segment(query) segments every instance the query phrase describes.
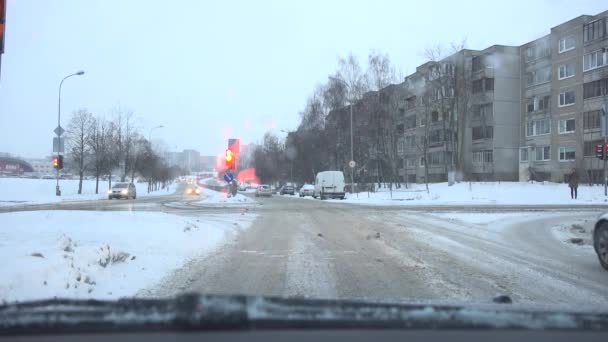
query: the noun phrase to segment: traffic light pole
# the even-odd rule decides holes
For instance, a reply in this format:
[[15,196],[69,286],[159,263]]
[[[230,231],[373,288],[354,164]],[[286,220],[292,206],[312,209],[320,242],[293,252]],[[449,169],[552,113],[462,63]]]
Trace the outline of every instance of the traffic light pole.
[[[608,151],[605,150],[607,150],[608,138],[607,136],[604,136],[603,152],[604,152],[603,164],[603,168],[604,188],[604,193],[605,197],[608,196],[608,188],[607,169],[607,155],[606,155]],[[608,120],[605,120],[605,122],[608,122]]]

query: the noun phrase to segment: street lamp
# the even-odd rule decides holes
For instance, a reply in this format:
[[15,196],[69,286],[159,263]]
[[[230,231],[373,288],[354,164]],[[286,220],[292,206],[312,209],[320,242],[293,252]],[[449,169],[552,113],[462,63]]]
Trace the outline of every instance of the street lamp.
[[153,130],[156,129],[160,128],[164,128],[163,124],[158,126],[152,127],[149,131],[148,141],[150,142],[151,145],[151,135]]
[[[60,153],[61,139],[62,130],[60,125],[61,111],[61,97],[62,85],[65,80],[73,76],[79,76],[84,75],[84,71],[80,70],[75,73],[65,76],[61,81],[59,86],[58,97],[58,126],[56,130],[57,138],[58,142],[57,143],[57,157],[59,158]],[[61,196],[61,193],[59,183],[59,168],[57,168],[57,175],[56,192],[56,196]]]

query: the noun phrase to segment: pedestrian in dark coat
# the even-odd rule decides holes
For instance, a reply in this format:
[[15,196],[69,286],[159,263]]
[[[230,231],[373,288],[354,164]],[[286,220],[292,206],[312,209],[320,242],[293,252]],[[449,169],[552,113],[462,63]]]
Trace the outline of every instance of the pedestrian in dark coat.
[[579,178],[575,168],[573,171],[570,175],[568,180],[568,184],[570,188],[571,192],[571,198],[576,200],[577,196],[577,191],[579,182]]

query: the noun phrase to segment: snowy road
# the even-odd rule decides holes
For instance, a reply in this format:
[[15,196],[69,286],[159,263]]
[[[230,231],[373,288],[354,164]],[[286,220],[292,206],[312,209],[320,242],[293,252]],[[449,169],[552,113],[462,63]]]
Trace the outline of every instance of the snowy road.
[[[398,301],[487,302],[500,293],[510,295],[515,303],[561,305],[608,305],[608,273],[601,268],[587,238],[583,245],[572,244],[566,240],[572,227],[580,228],[588,237],[591,226],[601,210],[595,209],[567,211],[543,211],[540,207],[531,212],[491,213],[449,213],[446,208],[437,213],[397,210],[387,208],[355,206],[275,196],[267,199],[260,199],[250,210],[259,214],[251,228],[234,237],[231,241],[204,258],[191,260],[187,265],[164,278],[159,285],[139,293],[145,296],[168,296],[184,291],[198,291],[208,293],[229,293]],[[188,215],[205,215],[193,210]]]
[[[254,214],[255,219],[249,228],[230,235],[215,249],[189,260],[179,268],[168,271],[157,283],[136,292],[140,296],[168,296],[187,291],[226,294],[230,293],[394,301],[488,302],[497,295],[504,294],[511,296],[515,303],[562,305],[608,305],[608,273],[601,268],[590,244],[590,229],[596,218],[606,207],[596,205],[572,206],[557,205],[455,205],[399,207],[357,205],[284,196],[246,199],[242,195],[235,201],[225,199],[217,193],[205,194],[202,198],[181,196],[179,190],[176,194],[125,201],[92,200],[0,207],[0,212],[52,210],[64,210],[150,212],[164,212],[206,222],[228,219],[239,221],[240,215]],[[580,238],[575,245],[570,238]]]

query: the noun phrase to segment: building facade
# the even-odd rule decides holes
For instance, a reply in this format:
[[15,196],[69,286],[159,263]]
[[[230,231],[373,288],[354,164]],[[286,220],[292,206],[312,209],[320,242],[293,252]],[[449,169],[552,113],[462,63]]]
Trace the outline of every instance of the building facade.
[[601,182],[603,162],[595,157],[595,146],[603,142],[600,130],[601,105],[608,103],[607,93],[608,85],[607,51],[608,47],[608,11],[592,16],[584,15],[552,28],[550,34],[521,46],[522,89],[519,179],[523,181],[533,179],[537,180],[564,181],[573,170],[577,170],[582,180],[592,183]]
[[[413,74],[406,76],[403,82],[367,94],[353,105],[353,149],[357,166],[354,171],[360,181],[388,180],[415,182],[445,182],[452,174],[456,179],[520,181],[537,180],[564,181],[575,168],[583,181],[601,182],[603,162],[595,157],[595,146],[603,141],[600,130],[601,107],[608,104],[608,10],[594,16],[584,15],[552,28],[549,34],[520,46],[495,45],[482,50],[465,49],[439,61],[431,61],[419,66]],[[326,129],[335,141],[331,154],[331,167],[350,172],[347,164],[350,159],[350,106],[330,112],[327,118]]]

